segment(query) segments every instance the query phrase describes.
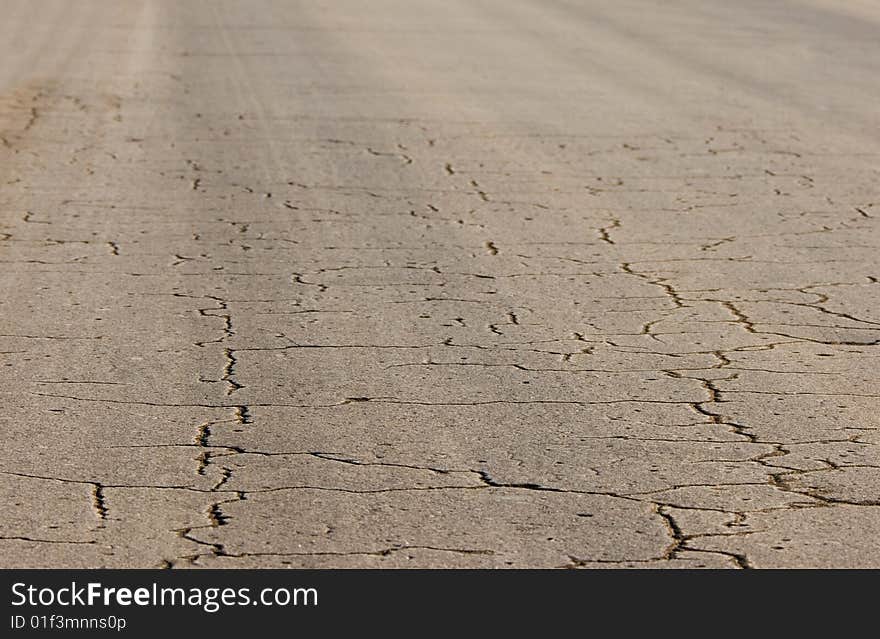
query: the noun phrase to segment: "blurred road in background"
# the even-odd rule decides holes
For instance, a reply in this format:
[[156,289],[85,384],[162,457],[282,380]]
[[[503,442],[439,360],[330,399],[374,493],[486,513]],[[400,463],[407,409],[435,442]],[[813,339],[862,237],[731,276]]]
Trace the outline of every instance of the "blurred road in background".
[[880,567],[880,265],[880,39],[880,5],[874,2],[766,1],[383,0],[339,1],[3,0],[0,24],[0,481],[0,565],[7,567]]

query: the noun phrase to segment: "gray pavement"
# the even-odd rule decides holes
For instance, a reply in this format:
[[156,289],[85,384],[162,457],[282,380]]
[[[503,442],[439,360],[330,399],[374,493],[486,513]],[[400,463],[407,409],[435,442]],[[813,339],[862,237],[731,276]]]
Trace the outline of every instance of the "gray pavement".
[[866,0],[705,1],[423,0],[330,1],[3,0],[0,24],[0,493],[0,567],[880,567],[880,265],[880,127],[880,5]]

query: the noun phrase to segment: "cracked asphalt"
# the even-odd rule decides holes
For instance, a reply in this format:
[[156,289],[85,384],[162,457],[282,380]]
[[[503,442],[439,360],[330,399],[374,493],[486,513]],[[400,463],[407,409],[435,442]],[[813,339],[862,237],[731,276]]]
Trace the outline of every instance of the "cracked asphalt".
[[3,567],[880,567],[880,366],[880,127],[880,8],[864,0],[697,1],[449,0],[308,1],[4,0],[0,25],[0,365],[2,413],[0,563]]

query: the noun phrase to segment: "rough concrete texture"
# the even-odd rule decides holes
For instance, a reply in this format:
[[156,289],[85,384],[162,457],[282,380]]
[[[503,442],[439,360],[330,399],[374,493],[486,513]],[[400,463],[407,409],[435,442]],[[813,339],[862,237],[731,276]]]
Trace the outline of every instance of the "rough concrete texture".
[[880,403],[877,390],[880,346],[880,175],[878,9],[876,2],[819,0],[741,1],[408,0],[334,1],[5,0],[0,28],[0,363],[2,413],[0,566],[360,567],[880,567]]

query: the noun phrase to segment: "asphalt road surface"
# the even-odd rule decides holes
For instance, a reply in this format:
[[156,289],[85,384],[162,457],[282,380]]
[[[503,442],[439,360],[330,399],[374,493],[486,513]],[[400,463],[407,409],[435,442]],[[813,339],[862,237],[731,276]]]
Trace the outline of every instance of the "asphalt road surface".
[[7,567],[880,567],[880,265],[880,4],[867,0],[706,1],[442,0],[309,1],[3,0],[0,4],[0,421],[0,565]]

